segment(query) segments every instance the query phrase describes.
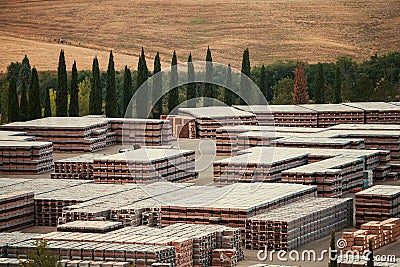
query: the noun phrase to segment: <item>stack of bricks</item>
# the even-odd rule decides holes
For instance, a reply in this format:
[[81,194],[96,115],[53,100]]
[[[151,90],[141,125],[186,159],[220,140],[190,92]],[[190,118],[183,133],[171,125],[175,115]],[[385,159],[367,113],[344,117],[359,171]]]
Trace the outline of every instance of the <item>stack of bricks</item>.
[[352,225],[353,207],[352,199],[334,199],[308,198],[284,206],[249,218],[246,221],[245,244],[246,248],[255,250],[264,249],[279,251],[283,250],[287,251],[319,239],[329,235],[332,229],[340,230]]
[[119,229],[123,227],[123,225],[121,222],[99,221],[76,221],[72,222],[69,222],[65,224],[59,225],[57,227],[57,231],[64,232],[74,232],[95,233],[104,233],[112,231]]
[[54,173],[50,174],[52,179],[76,179],[93,180],[93,164],[94,154],[84,154],[75,157],[58,160],[54,162]]
[[53,144],[50,142],[22,141],[0,141],[0,173],[5,174],[39,174],[48,172],[53,169]]
[[369,241],[372,240],[372,248],[376,249],[393,242],[399,238],[400,234],[400,218],[391,218],[381,222],[379,221],[373,221],[362,224],[359,230],[352,232],[347,231],[342,233],[342,237],[346,242],[347,246],[343,248],[343,252],[352,251],[357,251],[361,253],[369,249]]
[[365,121],[366,124],[400,124],[400,107],[394,104],[382,102],[361,102],[355,103],[349,102],[351,103],[344,103],[344,105],[360,109],[364,111]]
[[161,119],[165,120],[169,120],[170,124],[172,128],[172,133],[173,137],[178,138],[184,138],[195,139],[196,137],[196,126],[195,121],[193,118],[185,116],[173,115],[161,115]]
[[0,231],[13,231],[21,229],[28,227],[33,226],[34,222],[34,193],[26,191],[16,191],[16,192],[1,194],[0,197]]
[[356,224],[358,227],[362,224],[371,221],[385,220],[391,218],[400,216],[400,186],[384,185],[377,185],[370,188],[357,193],[356,192],[355,199],[355,212]]

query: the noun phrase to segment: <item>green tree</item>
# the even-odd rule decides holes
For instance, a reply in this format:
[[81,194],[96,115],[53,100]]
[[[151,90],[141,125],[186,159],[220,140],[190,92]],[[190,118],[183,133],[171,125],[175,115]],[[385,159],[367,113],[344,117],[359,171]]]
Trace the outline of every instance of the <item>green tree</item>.
[[9,103],[8,92],[10,83],[7,79],[6,81],[2,82],[0,88],[0,93],[1,109],[0,113],[1,115],[1,119],[0,123],[7,122],[8,120],[8,101]]
[[270,103],[272,102],[273,94],[272,89],[268,87],[267,76],[265,65],[263,64],[260,71],[261,72],[260,79],[259,87],[261,91],[264,95],[268,103]]
[[293,94],[294,82],[292,79],[288,78],[283,78],[282,80],[278,81],[278,82],[273,88],[274,95],[273,104],[286,104],[284,105],[292,104],[293,100]]
[[[249,52],[248,48],[246,48],[243,53],[242,64],[241,73],[240,88],[240,92],[243,97],[249,89],[251,85],[249,83],[250,73],[251,69],[250,65]],[[240,101],[239,101],[241,105],[245,105],[246,103],[242,97],[240,97]]]
[[215,97],[214,87],[213,82],[213,71],[214,73],[213,67],[211,51],[209,47],[208,46],[206,57],[206,72],[205,81],[206,81],[203,86],[203,96],[207,99],[204,99],[204,106],[210,106],[213,104],[213,100]]
[[25,80],[23,77],[21,88],[20,91],[21,91],[20,102],[20,120],[23,121],[27,121],[28,119],[28,101],[27,90]]
[[369,239],[369,251],[368,256],[367,267],[374,267],[374,259],[373,252],[372,239]]
[[[147,113],[148,111],[148,102],[149,98],[148,85],[146,82],[148,78],[148,74],[149,75],[145,56],[144,49],[142,46],[141,54],[139,58],[137,75],[138,75],[137,81],[136,92],[136,113],[137,117],[142,118],[147,118],[149,114]],[[141,88],[140,92],[138,89]],[[140,100],[139,102],[137,101]]]
[[43,240],[37,240],[35,243],[35,248],[33,252],[28,255],[28,260],[27,262],[23,264],[23,266],[28,267],[60,267],[61,265],[58,261],[59,255],[53,255],[48,248],[47,243],[47,241]]
[[341,103],[342,101],[342,93],[341,91],[342,87],[341,76],[340,69],[337,65],[336,67],[335,73],[334,86],[334,103]]
[[58,82],[56,98],[56,116],[60,117],[64,117],[68,115],[68,97],[67,80],[67,76],[65,59],[64,52],[62,49],[60,52],[58,70]]
[[92,70],[91,89],[89,99],[89,114],[96,115],[101,115],[102,113],[102,90],[100,80],[100,74],[99,65],[97,57],[93,58]]
[[84,116],[90,114],[90,107],[89,102],[91,91],[91,82],[89,77],[87,75],[84,80],[83,80],[78,84],[79,98],[79,116]]
[[171,113],[179,104],[179,90],[177,86],[178,84],[178,77],[177,60],[176,51],[174,51],[171,63],[170,80],[170,88],[173,88],[169,91],[168,98],[168,112]]
[[110,51],[109,61],[108,65],[107,76],[106,88],[105,111],[107,117],[113,118],[118,116],[118,112],[116,95],[115,70],[114,65],[114,61],[112,51]]
[[45,90],[45,94],[44,109],[44,117],[51,117],[52,115],[51,105],[50,98],[50,89],[46,88]]
[[70,96],[69,115],[71,117],[75,117],[79,116],[79,97],[78,78],[78,74],[76,65],[76,61],[74,61],[72,68],[71,79]]
[[188,74],[188,83],[186,87],[187,87],[187,95],[188,107],[192,107],[192,108],[196,107],[196,101],[198,100],[194,100],[197,98],[197,92],[195,80],[195,72],[193,63],[192,59],[192,55],[190,52],[188,59],[188,70],[187,68]]
[[315,87],[314,97],[314,101],[316,104],[320,104],[324,103],[325,85],[325,83],[323,66],[319,61],[318,66],[318,68],[316,76]]
[[25,80],[27,88],[29,88],[30,84],[29,84],[31,77],[31,68],[29,60],[27,56],[28,55],[25,55],[20,66],[19,73],[18,71],[17,86],[17,92],[21,87],[23,79],[24,80]]
[[41,103],[40,98],[40,94],[39,81],[38,74],[36,68],[33,68],[32,71],[31,80],[29,90],[29,114],[28,118],[31,120],[41,118],[42,116]]
[[7,67],[7,71],[6,78],[9,82],[13,76],[14,77],[17,78],[19,74],[21,67],[22,64],[18,62],[11,62]]
[[224,103],[229,106],[232,106],[234,102],[234,94],[232,91],[233,87],[232,74],[231,66],[232,65],[228,64],[227,72],[226,76],[224,92]]
[[331,253],[330,258],[329,267],[337,267],[337,256],[336,243],[335,234],[335,230],[332,230],[331,233],[330,249]]
[[[153,83],[152,98],[152,102],[154,106],[152,110],[153,118],[155,118],[159,119],[161,114],[162,114],[163,102],[162,93],[162,80],[161,63],[159,54],[157,51],[157,53],[154,60],[153,75]],[[157,98],[162,97],[159,99]]]
[[124,115],[127,111],[128,107],[133,95],[132,78],[130,69],[126,66],[125,65],[124,73],[123,92],[123,109]]
[[56,115],[56,91],[53,89],[49,90],[50,105],[51,109],[50,108],[52,116],[54,116],[55,113]]
[[16,84],[16,78],[12,76],[10,83],[9,82],[8,97],[8,122],[14,122],[19,121],[19,115],[20,115],[18,99]]
[[299,63],[297,68],[296,68],[294,72],[295,76],[294,90],[293,93],[293,104],[307,104],[309,101],[309,97],[308,93],[307,82],[304,69],[301,63]]

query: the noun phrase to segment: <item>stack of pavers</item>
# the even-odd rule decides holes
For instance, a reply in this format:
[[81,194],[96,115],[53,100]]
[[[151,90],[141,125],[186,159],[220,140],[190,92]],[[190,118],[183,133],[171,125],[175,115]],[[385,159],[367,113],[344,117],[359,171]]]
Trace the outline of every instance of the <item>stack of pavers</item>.
[[29,233],[24,233],[15,231],[13,232],[8,233],[2,232],[0,234],[0,258],[4,258],[7,257],[7,246],[10,244],[21,242],[21,241],[32,240],[32,238],[33,238],[40,235],[39,234]]
[[48,172],[53,169],[53,144],[50,142],[28,141],[0,141],[0,173],[5,174],[38,174]]
[[29,136],[25,133],[27,132],[6,131],[0,130],[0,141],[34,141],[37,139],[33,136]]
[[343,248],[343,252],[353,251],[357,251],[362,254],[364,251],[369,249],[369,241],[372,240],[372,248],[376,249],[395,241],[400,237],[400,218],[392,218],[382,221],[373,221],[365,223],[360,226],[360,230],[352,231],[353,232],[346,231],[342,233],[342,237],[345,241],[346,247]]
[[261,214],[251,217],[246,220],[246,229],[245,242],[246,248],[255,250],[264,249],[277,251],[282,250],[288,251],[296,248],[300,246],[322,238],[329,235],[332,229],[340,230],[352,225],[353,211],[353,202],[351,198],[341,199],[333,199],[307,198]]
[[107,146],[116,143],[116,137],[115,133],[110,131],[109,121],[104,118],[76,117],[48,117],[24,122],[16,122],[0,126],[0,129],[5,130],[12,130],[23,131],[35,136],[37,141],[49,141],[53,143],[54,149],[56,151],[73,152],[91,152],[103,149]]
[[342,194],[350,192],[355,188],[362,188],[363,184],[363,177],[364,163],[362,159],[358,157],[353,157],[340,156],[309,164],[283,171],[282,174],[282,182],[307,184],[310,185],[316,185],[318,189],[318,197],[340,197]]
[[133,150],[122,153],[94,158],[93,167],[93,178],[96,183],[140,183],[144,184],[164,180],[174,182],[181,182],[195,179],[197,176],[195,169],[195,152],[191,150],[163,149],[148,149],[143,149]]
[[123,225],[121,222],[103,221],[73,221],[75,222],[70,222],[60,225],[57,226],[57,231],[64,232],[73,232],[94,233],[104,233],[112,231],[119,229],[123,227]]
[[34,193],[31,191],[14,191],[16,192],[2,193],[0,195],[0,231],[8,231],[17,230],[28,227],[34,225]]
[[358,108],[364,111],[365,121],[366,124],[375,124],[373,123],[382,124],[400,124],[400,107],[394,104],[382,102],[351,102],[349,103],[343,103],[343,104],[351,107]]
[[164,119],[169,120],[170,124],[172,128],[172,134],[174,138],[180,138],[178,137],[194,139],[196,138],[196,126],[194,118],[190,117],[183,116],[177,115],[161,115],[161,119]]
[[214,107],[190,108],[178,108],[179,115],[182,115],[194,118],[196,122],[197,132],[197,136],[202,139],[210,138],[211,139],[216,139],[216,129],[221,127],[239,125],[256,125],[257,123],[256,116],[249,112],[241,111],[232,107],[220,106],[216,106]]
[[54,162],[54,173],[50,174],[52,179],[76,179],[93,180],[93,160],[96,155],[94,154],[83,154],[78,156],[64,159],[61,159]]
[[[367,266],[368,262],[368,257],[366,256],[359,256],[359,257],[351,255],[339,255],[337,261],[338,265],[336,266],[341,267],[363,267]],[[384,260],[382,260],[374,261],[374,267],[400,267],[400,260],[396,258],[395,254],[390,256],[386,256],[388,257]]]
[[371,221],[375,221],[384,220],[391,218],[400,216],[400,186],[388,185],[377,185],[370,188],[357,193],[356,192],[355,199],[355,208],[356,210],[355,215],[356,221],[356,225],[359,226],[364,223]]

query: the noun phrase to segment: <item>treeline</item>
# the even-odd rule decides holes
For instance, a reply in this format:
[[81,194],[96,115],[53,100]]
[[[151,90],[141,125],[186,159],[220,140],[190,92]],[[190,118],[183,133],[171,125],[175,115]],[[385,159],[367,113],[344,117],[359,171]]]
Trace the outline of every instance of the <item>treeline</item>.
[[[104,114],[109,117],[123,117],[132,97],[140,86],[145,86],[143,94],[139,96],[140,102],[136,106],[135,114],[139,117],[147,117],[146,106],[153,100],[155,104],[151,110],[150,117],[157,118],[162,114],[168,114],[185,101],[199,97],[214,98],[231,105],[245,103],[237,95],[224,88],[210,84],[215,80],[229,88],[233,82],[240,83],[240,91],[245,94],[249,84],[248,80],[233,81],[230,67],[222,69],[219,65],[213,66],[211,50],[208,48],[206,55],[205,76],[207,83],[201,84],[194,82],[197,72],[192,63],[192,54],[188,55],[187,74],[180,77],[177,67],[178,58],[177,53],[173,52],[171,63],[171,71],[166,75],[156,75],[151,84],[145,83],[150,76],[162,71],[159,53],[155,55],[152,69],[148,68],[144,49],[142,48],[137,69],[131,71],[127,66],[122,70],[115,70],[113,54],[111,50],[107,71],[101,71],[97,57],[93,59],[92,70],[79,70],[75,62],[68,70],[65,61],[64,50],[60,51],[59,64],[56,72],[47,71],[38,73],[36,69],[31,67],[27,56],[20,62],[13,62],[8,66],[6,75],[0,79],[0,109],[3,122],[22,121],[51,116],[81,116],[91,114],[99,115]],[[359,63],[348,57],[339,57],[336,62],[312,64],[295,61],[276,62],[272,64],[251,67],[249,49],[244,49],[241,72],[251,78],[260,89],[269,103],[275,104],[322,103],[336,103],[352,101],[400,101],[400,52],[383,55],[374,55],[369,60]],[[162,84],[173,89],[159,101],[155,101],[161,93]],[[193,107],[201,104],[195,101],[190,101],[185,105]],[[207,98],[201,105],[209,105]],[[176,86],[180,82],[187,83],[183,86]],[[183,76],[187,81],[181,81]]]

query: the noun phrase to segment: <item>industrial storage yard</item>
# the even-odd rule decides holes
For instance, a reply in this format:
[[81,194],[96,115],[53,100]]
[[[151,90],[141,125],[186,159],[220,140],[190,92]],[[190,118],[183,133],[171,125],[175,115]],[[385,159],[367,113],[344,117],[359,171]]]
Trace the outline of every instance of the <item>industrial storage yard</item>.
[[[16,122],[0,126],[0,266],[17,266],[31,254],[36,240],[46,240],[49,251],[58,257],[63,266],[178,266],[328,266],[329,255],[318,261],[279,261],[275,255],[272,261],[259,259],[260,251],[297,251],[314,250],[318,257],[322,250],[329,249],[331,230],[336,230],[336,238],[345,242],[339,252],[366,251],[371,240],[375,255],[400,256],[400,102],[361,103],[180,108],[177,115],[165,117],[161,120],[150,119],[110,118],[95,116],[61,118],[53,117],[24,122]],[[367,266],[365,261],[339,257],[338,266]],[[376,261],[375,266],[400,266],[400,262]]]

